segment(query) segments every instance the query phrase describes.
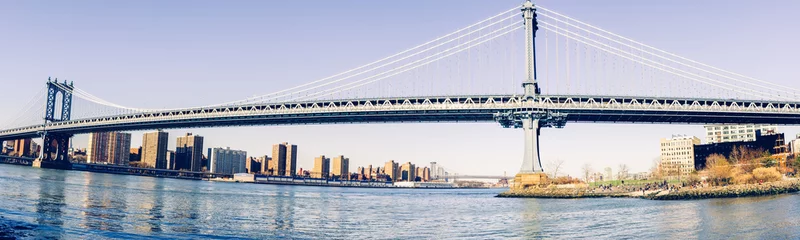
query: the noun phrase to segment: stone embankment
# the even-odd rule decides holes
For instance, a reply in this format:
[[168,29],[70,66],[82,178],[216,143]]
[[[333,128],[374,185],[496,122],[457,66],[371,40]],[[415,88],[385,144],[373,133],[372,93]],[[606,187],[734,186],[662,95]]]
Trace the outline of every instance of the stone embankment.
[[660,200],[692,200],[697,199],[722,198],[761,196],[783,194],[788,193],[792,193],[800,191],[800,181],[796,180],[781,181],[757,184],[732,185],[720,187],[713,187],[690,189],[683,189],[670,192],[666,194],[653,194],[645,195],[645,199]]
[[720,187],[686,188],[678,190],[651,190],[643,192],[642,191],[606,190],[591,189],[584,187],[564,188],[560,188],[552,186],[545,188],[514,189],[501,193],[496,197],[513,198],[591,198],[620,197],[639,198],[655,200],[690,200],[714,198],[724,198],[775,195],[778,194],[791,193],[800,191],[800,180],[786,180],[776,182],[756,184],[732,185]]

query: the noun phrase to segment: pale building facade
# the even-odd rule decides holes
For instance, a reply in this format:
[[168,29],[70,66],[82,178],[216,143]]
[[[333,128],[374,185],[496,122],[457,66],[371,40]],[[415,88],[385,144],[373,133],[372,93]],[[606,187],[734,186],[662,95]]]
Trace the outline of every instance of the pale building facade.
[[145,133],[142,140],[141,161],[151,168],[164,169],[174,169],[174,166],[168,166],[170,165],[174,165],[174,159],[169,159],[173,161],[168,161],[167,150],[168,152],[168,132],[157,131],[155,132]]
[[246,167],[247,163],[247,152],[240,150],[233,150],[229,148],[214,148],[211,150],[209,166],[210,167],[209,171],[213,173],[227,174],[246,173],[247,171]]
[[770,135],[777,132],[777,125],[750,124],[738,125],[720,124],[715,125],[708,125],[704,126],[706,133],[706,142],[709,143],[734,142],[743,141],[756,141],[756,130],[761,130],[761,135]]
[[128,165],[130,156],[131,137],[130,133],[110,132],[89,133],[89,141],[87,149],[87,163],[102,163],[120,165]]
[[694,145],[697,145],[701,143],[699,138],[692,136],[674,136],[671,138],[662,138],[660,142],[661,154],[661,172],[666,176],[685,176],[691,174],[694,170]]
[[334,157],[332,161],[332,170],[331,174],[340,177],[340,179],[344,180],[348,180],[349,178],[349,158],[345,158],[344,156],[340,155],[341,156]]
[[322,156],[317,157],[314,162],[314,166],[310,174],[313,178],[328,178],[330,173],[330,158],[326,158],[324,155],[320,155]]

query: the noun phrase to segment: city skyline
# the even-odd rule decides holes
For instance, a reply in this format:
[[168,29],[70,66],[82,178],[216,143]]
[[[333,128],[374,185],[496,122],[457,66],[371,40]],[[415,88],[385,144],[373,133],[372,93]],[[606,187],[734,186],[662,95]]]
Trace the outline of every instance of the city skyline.
[[[165,41],[159,46],[142,40],[152,39],[167,28],[137,29],[152,23],[132,21],[142,14],[136,4],[106,24],[97,24],[78,27],[71,24],[91,22],[91,17],[80,17],[64,12],[32,12],[40,6],[30,3],[9,3],[28,6],[31,11],[12,12],[4,15],[35,23],[48,14],[60,14],[75,19],[76,23],[63,23],[76,31],[51,33],[48,29],[33,28],[24,30],[0,22],[0,29],[20,37],[0,40],[2,46],[18,46],[5,52],[25,57],[0,60],[0,66],[7,66],[0,73],[2,81],[23,81],[8,97],[25,98],[22,94],[39,87],[45,76],[60,76],[76,81],[81,87],[127,105],[146,107],[192,106],[201,103],[215,103],[285,88],[337,73],[356,65],[393,53],[507,8],[517,6],[520,1],[466,2],[426,2],[418,10],[399,3],[396,10],[380,17],[374,14],[380,5],[373,3],[332,5],[338,15],[322,15],[330,27],[314,33],[301,31],[291,32],[278,26],[273,30],[289,36],[269,37],[268,44],[256,36],[274,36],[268,32],[236,32],[222,27],[242,20],[223,18],[238,12],[252,20],[247,22],[252,29],[269,28],[269,20],[285,18],[302,27],[318,25],[312,14],[300,12],[299,18],[277,12],[270,18],[256,16],[256,8],[262,14],[274,11],[261,4],[223,8],[214,16],[226,21],[205,25],[216,32],[232,34],[241,38],[217,36],[190,42],[188,36],[202,32],[202,22],[192,23],[157,12],[154,16],[174,27],[187,27],[171,34],[163,34]],[[792,35],[780,29],[791,29],[789,23],[797,21],[787,11],[790,7],[764,4],[748,10],[734,3],[698,3],[690,9],[680,7],[676,4],[631,3],[541,2],[537,3],[622,34],[709,64],[759,78],[789,85],[799,77],[790,64],[799,50],[779,46],[791,46]],[[424,162],[437,161],[460,173],[513,175],[519,168],[522,147],[520,131],[501,129],[494,123],[476,124],[408,124],[300,126],[170,130],[171,136],[178,136],[183,132],[193,132],[218,142],[208,142],[209,146],[236,146],[257,156],[269,153],[267,146],[277,142],[290,142],[309,147],[298,159],[311,159],[315,154],[346,155],[353,159],[352,165],[359,166],[390,160]],[[665,125],[594,125],[569,123],[566,129],[544,129],[542,136],[542,156],[546,171],[549,160],[564,159],[567,163],[564,172],[578,177],[580,164],[591,162],[596,169],[627,162],[634,172],[647,170],[658,155],[658,139],[676,134],[702,137],[703,126]],[[79,44],[77,32],[103,29],[113,33],[91,48]],[[326,32],[354,32],[358,36],[337,36],[307,49],[310,37]],[[133,43],[124,39],[128,30],[137,34],[133,48],[162,56],[163,60],[124,50],[122,46]],[[213,3],[204,3],[185,11],[172,11],[195,20],[199,12],[216,7]],[[192,60],[180,56],[195,49],[204,49],[212,60]],[[243,49],[228,45],[232,39],[255,49],[257,54],[231,54]],[[39,55],[26,55],[21,52],[44,42],[59,48],[33,51]],[[187,93],[169,90],[192,83],[202,83]],[[318,136],[349,136],[340,143],[314,138]],[[682,41],[682,36],[674,33],[693,34],[700,42]],[[755,16],[774,14],[786,21],[764,20]],[[781,127],[788,137],[798,132],[796,127]],[[385,28],[362,20],[378,17]],[[75,146],[87,142],[84,134],[73,139]],[[104,51],[122,54],[127,60],[105,55]],[[738,18],[742,11],[754,16],[746,21]],[[456,8],[444,13],[428,11],[427,9]],[[627,24],[630,20],[648,23],[646,27]],[[718,18],[705,19],[712,6]],[[133,132],[132,143],[141,142],[139,132]],[[46,40],[53,35],[65,36],[63,41]],[[584,147],[586,154],[569,151],[574,147]],[[678,9],[684,14],[682,18],[669,18]],[[84,58],[72,58],[81,55],[68,49],[83,49]],[[297,8],[300,3],[274,3]],[[220,94],[197,95],[211,89]],[[216,71],[196,71],[213,65]],[[165,11],[182,7],[165,4]],[[124,91],[111,86],[127,83]],[[583,141],[600,143],[596,145],[580,146]],[[151,91],[146,100],[140,97],[143,91]],[[404,15],[420,16],[420,19],[405,19]],[[16,111],[11,106],[3,106],[3,111]],[[231,84],[214,84],[224,78]],[[350,13],[348,18],[340,17],[341,11]],[[742,36],[743,29],[756,32]],[[303,71],[300,66],[312,68],[316,71]],[[94,59],[107,59],[111,66]],[[647,7],[647,11],[626,11]],[[260,69],[268,65],[269,75]],[[291,81],[272,81],[268,79],[291,79]],[[402,26],[415,26],[413,32]],[[752,44],[769,40],[769,44]],[[482,164],[490,158],[492,165]],[[273,51],[275,58],[265,54]],[[69,64],[59,59],[71,59]],[[99,66],[109,69],[96,71]],[[693,21],[702,18],[709,21]]]

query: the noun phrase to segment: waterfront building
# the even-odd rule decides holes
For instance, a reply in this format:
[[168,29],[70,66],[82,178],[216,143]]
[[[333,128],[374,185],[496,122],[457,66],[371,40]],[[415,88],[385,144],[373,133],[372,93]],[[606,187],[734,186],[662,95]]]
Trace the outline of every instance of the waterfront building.
[[210,149],[209,168],[209,172],[223,174],[227,174],[246,173],[247,171],[246,167],[247,155],[246,151],[238,150],[233,150],[229,147],[225,148],[216,148]]
[[12,153],[14,149],[14,142],[12,141],[3,141],[2,150],[2,154],[6,155],[10,155],[11,151]]
[[32,142],[33,144],[32,139],[28,138],[24,139],[18,139],[14,141],[14,155],[20,157],[32,157],[33,155]]
[[799,155],[800,153],[800,134],[798,134],[795,139],[790,142],[789,147],[791,149],[791,153],[795,155]]
[[171,170],[175,170],[175,151],[169,150],[167,150],[166,155],[166,166],[165,164],[166,169]]
[[384,175],[388,176],[393,182],[399,181],[398,178],[399,168],[399,164],[394,161],[395,160],[389,160],[391,161],[385,163],[383,170]]
[[110,132],[89,133],[89,141],[87,149],[87,163],[103,163],[121,165],[128,165],[130,157],[131,135],[128,133]]
[[751,124],[736,125],[724,124],[717,124],[715,125],[708,125],[704,126],[706,133],[706,142],[709,143],[734,142],[756,141],[756,130],[760,130],[762,135],[771,135],[777,133],[777,125]]
[[682,136],[674,136],[670,138],[662,138],[660,141],[660,162],[662,174],[669,177],[684,176],[691,174],[695,170],[694,165],[696,160],[694,146],[700,144],[700,139],[696,137]]
[[364,170],[364,175],[365,179],[369,180],[373,179],[373,172],[374,170],[372,165],[370,163]]
[[142,149],[141,147],[137,147],[135,148],[131,148],[130,151],[129,155],[130,153],[129,161],[132,162],[141,161],[141,153]]
[[430,162],[430,166],[431,176],[432,179],[437,179],[438,177],[438,166],[437,162]]
[[341,155],[336,157],[333,157],[332,170],[331,174],[334,176],[338,176],[340,179],[345,180],[349,180],[349,158],[345,158],[345,157]]
[[285,174],[287,155],[287,146],[283,144],[274,144],[272,151],[272,160],[268,164],[269,171],[269,175],[283,176]]
[[326,156],[322,155],[318,157],[316,157],[314,162],[314,166],[311,172],[311,177],[316,178],[327,178],[329,177],[330,169],[330,159],[325,157]]
[[700,145],[695,145],[693,148],[694,159],[695,159],[693,167],[697,171],[704,169],[706,166],[706,158],[712,154],[719,154],[729,158],[734,148],[741,147],[756,150],[767,151],[772,154],[782,153],[783,147],[785,142],[783,133],[766,135],[760,134],[760,130],[756,130],[756,137],[755,141],[742,141],[732,142],[712,143]]
[[297,168],[297,145],[291,145],[285,142],[283,144],[286,148],[285,172],[285,176],[294,176]]
[[175,155],[175,170],[186,170],[196,172],[200,172],[202,169],[202,154],[204,137],[197,135],[192,135],[192,133],[187,133],[186,135],[178,138],[177,141]]
[[246,163],[245,169],[246,167],[246,172],[249,173],[253,174],[256,173],[260,173],[262,164],[261,158],[258,158],[250,157]]
[[422,180],[422,181],[427,182],[431,181],[431,175],[430,177],[431,172],[429,167],[424,167],[422,171],[422,176],[421,174]]
[[174,158],[168,163],[167,157],[168,145],[168,133],[161,131],[155,131],[157,132],[144,133],[142,143],[141,161],[147,166],[151,168],[162,169],[167,169],[174,170],[175,163]]
[[416,169],[415,165],[410,162],[407,162],[400,167],[400,180],[405,181],[414,181],[416,176]]
[[258,160],[260,163],[260,169],[256,171],[262,174],[269,174],[269,162],[272,161],[272,158],[271,158],[266,155],[259,157]]

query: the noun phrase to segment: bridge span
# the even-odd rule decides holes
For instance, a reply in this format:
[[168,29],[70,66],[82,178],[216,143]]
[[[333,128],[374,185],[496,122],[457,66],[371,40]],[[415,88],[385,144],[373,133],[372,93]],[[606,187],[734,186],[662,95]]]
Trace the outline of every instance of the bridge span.
[[[800,125],[800,90],[749,77],[688,59],[616,34],[532,3],[528,0],[519,7],[510,9],[474,24],[386,58],[325,78],[269,94],[238,101],[200,107],[169,109],[142,109],[123,106],[100,98],[78,88],[71,83],[47,80],[42,105],[35,101],[31,109],[23,109],[21,124],[13,123],[0,129],[0,140],[41,137],[44,142],[40,162],[69,164],[66,150],[73,135],[96,132],[216,127],[318,124],[453,122],[496,122],[507,128],[522,128],[525,138],[525,150],[520,173],[543,176],[538,143],[541,127],[563,128],[568,122],[589,123],[705,124],[767,124]],[[469,83],[460,82],[441,84],[458,90],[441,94],[420,94],[413,83],[410,94],[382,94],[381,88],[396,89],[398,85],[380,86],[380,81],[411,81],[396,75],[440,64],[442,59],[464,57],[469,64],[463,68],[458,58],[453,69],[446,68],[446,73],[455,75],[462,70],[473,71],[472,50],[495,43],[516,32],[522,34],[518,39],[524,54],[519,58],[508,57],[510,65],[519,64],[525,74],[512,84],[514,89],[491,95],[488,89],[462,89],[474,84],[470,74]],[[441,76],[424,78],[414,77],[434,91],[433,83],[441,81]],[[491,76],[486,87],[497,85],[499,77]],[[555,86],[543,91],[540,79]],[[73,100],[85,102],[85,109],[73,105]],[[378,92],[357,92],[375,86]],[[496,59],[476,62],[484,64],[500,60]],[[580,88],[574,86],[574,79],[582,82]],[[450,79],[467,82],[458,75]],[[415,95],[432,95],[428,97],[407,97]],[[540,27],[544,34],[536,35]]]

